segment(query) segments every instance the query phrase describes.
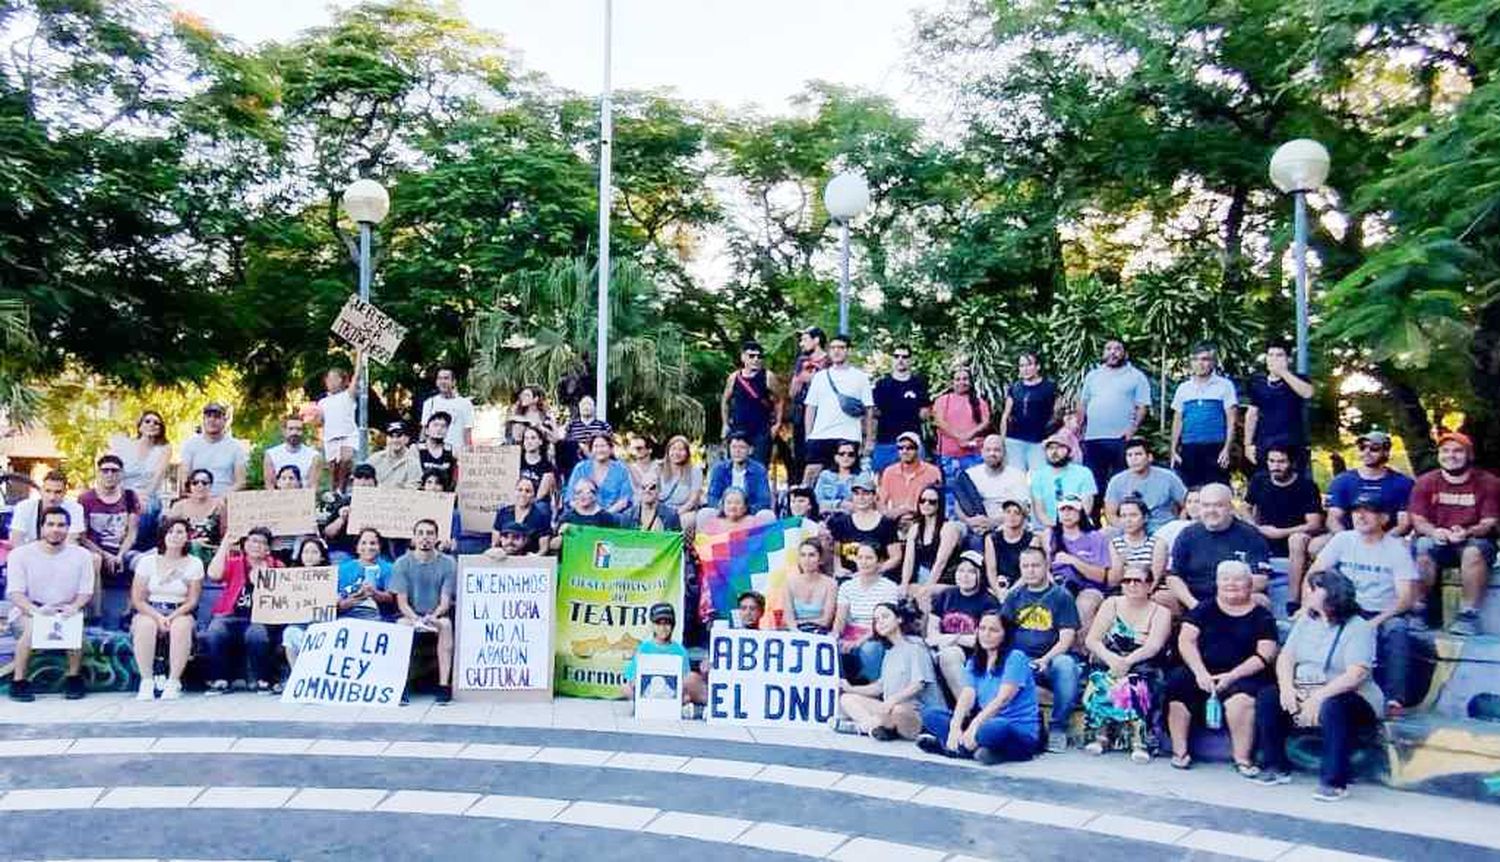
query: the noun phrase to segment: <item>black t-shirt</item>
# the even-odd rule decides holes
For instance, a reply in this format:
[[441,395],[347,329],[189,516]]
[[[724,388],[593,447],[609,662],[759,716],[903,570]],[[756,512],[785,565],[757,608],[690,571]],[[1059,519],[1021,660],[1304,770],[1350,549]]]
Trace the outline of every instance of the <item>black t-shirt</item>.
[[1027,442],[1038,443],[1044,440],[1053,417],[1058,393],[1056,385],[1050,378],[1043,378],[1035,384],[1029,385],[1018,380],[1011,385],[1007,393],[1013,403],[1008,428],[1004,430],[1005,436]]
[[1305,400],[1279,379],[1273,382],[1263,375],[1252,378],[1249,387],[1250,404],[1259,410],[1254,443],[1260,448],[1276,443],[1298,446],[1306,446],[1308,437],[1304,421],[1303,407]]
[[[838,512],[829,517],[826,526],[835,543],[834,553],[844,571],[855,571],[854,557],[859,543],[872,543],[876,546],[882,563],[888,558],[887,547],[899,539],[896,521],[882,515],[872,529],[862,529],[855,524],[852,513]],[[894,580],[899,580],[899,573],[886,573]]]
[[615,515],[602,508],[590,515],[579,514],[574,508],[569,507],[564,513],[559,521],[563,524],[575,524],[584,526],[607,527],[618,527],[618,521]]
[[441,455],[435,455],[428,450],[425,445],[418,449],[419,463],[424,474],[430,471],[436,471],[443,476],[446,487],[453,488],[456,481],[457,459],[451,449],[445,446]]
[[[1305,515],[1322,511],[1320,492],[1315,483],[1299,474],[1292,483],[1286,486],[1277,485],[1266,471],[1261,471],[1252,476],[1245,500],[1255,507],[1258,521],[1262,524],[1280,528],[1296,527],[1305,523]],[[1284,538],[1270,541],[1273,556],[1284,557],[1289,555],[1288,540]]]
[[1216,592],[1217,565],[1222,561],[1238,559],[1246,563],[1253,572],[1264,567],[1270,559],[1270,545],[1254,526],[1236,518],[1226,530],[1214,532],[1201,523],[1191,524],[1180,533],[1173,546],[1170,572],[1183,579],[1193,595],[1201,601],[1211,600]]
[[941,633],[946,634],[965,634],[975,632],[980,618],[986,611],[998,611],[1002,608],[999,600],[981,585],[981,589],[973,595],[965,595],[957,588],[946,590],[938,594],[932,601],[932,612],[939,620]]
[[1241,616],[1233,616],[1224,612],[1213,599],[1201,603],[1187,614],[1184,621],[1197,627],[1200,633],[1197,644],[1205,666],[1211,674],[1227,672],[1243,662],[1255,653],[1257,641],[1268,640],[1274,643],[1278,640],[1275,619],[1269,611],[1258,605],[1253,606],[1250,612]]
[[539,489],[544,476],[555,475],[556,470],[552,462],[543,457],[534,462],[527,462],[524,455],[521,460],[517,476],[530,478]]
[[985,540],[991,544],[994,549],[998,575],[1008,580],[1009,584],[1018,584],[1020,579],[1019,562],[1022,551],[1033,544],[1034,536],[1029,530],[1024,530],[1019,540],[1013,543],[1006,540],[1000,530],[994,530],[986,535]]
[[514,505],[498,507],[492,528],[497,532],[508,523],[515,521],[528,530],[528,540],[524,550],[528,553],[538,553],[540,548],[540,540],[551,535],[551,517],[546,505],[535,501],[524,518],[517,520]]
[[878,412],[875,438],[877,443],[894,443],[899,434],[907,432],[921,434],[921,424],[920,411],[932,404],[925,379],[915,374],[905,381],[899,381],[889,376],[881,377],[873,387],[873,399]]

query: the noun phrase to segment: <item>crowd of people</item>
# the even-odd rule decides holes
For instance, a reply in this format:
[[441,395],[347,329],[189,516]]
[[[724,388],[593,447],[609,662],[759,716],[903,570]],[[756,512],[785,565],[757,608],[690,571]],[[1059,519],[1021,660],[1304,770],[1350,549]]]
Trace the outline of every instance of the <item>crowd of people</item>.
[[[282,441],[261,456],[265,488],[318,489],[318,533],[309,536],[227,535],[226,493],[246,487],[248,447],[228,433],[226,405],[206,404],[199,432],[179,448],[180,486],[162,494],[172,457],[163,417],[149,411],[96,462],[92,487],[70,500],[67,475],[55,471],[10,511],[7,597],[18,644],[11,698],[31,700],[26,678],[34,618],[97,611],[100,583],[128,581],[141,698],[178,698],[191,653],[203,650],[208,695],[224,694],[241,678],[249,689],[275,693],[304,630],[251,622],[255,570],[286,565],[337,565],[340,615],[403,622],[436,645],[438,702],[450,700],[456,552],[503,556],[556,553],[572,524],[711,535],[781,518],[800,519],[804,540],[774,618],[759,593],[739,597],[738,624],[822,632],[837,637],[844,660],[839,730],[909,740],[931,751],[995,763],[1076,745],[1095,755],[1117,750],[1140,762],[1164,752],[1179,769],[1193,765],[1188,736],[1194,721],[1228,729],[1236,771],[1267,784],[1288,780],[1284,741],[1291,727],[1322,729],[1325,755],[1319,798],[1340,799],[1349,781],[1349,754],[1363,732],[1413,700],[1407,685],[1412,635],[1440,622],[1435,592],[1443,569],[1458,569],[1463,596],[1447,630],[1456,637],[1478,634],[1500,519],[1500,480],[1474,467],[1471,441],[1451,431],[1437,439],[1439,468],[1414,479],[1390,467],[1391,437],[1373,430],[1358,437],[1359,463],[1319,489],[1312,476],[1305,408],[1315,386],[1289,370],[1286,348],[1273,344],[1241,397],[1208,344],[1192,351],[1190,376],[1176,385],[1162,466],[1142,430],[1153,402],[1150,382],[1113,338],[1071,401],[1034,354],[1023,352],[1001,402],[990,404],[961,366],[934,398],[903,344],[890,351],[891,371],[875,380],[853,361],[848,337],[803,330],[796,362],[783,376],[767,371],[762,346],[747,341],[721,395],[723,456],[703,466],[686,436],[618,438],[585,395],[561,422],[537,386],[520,390],[502,432],[521,452],[515,492],[483,536],[421,520],[407,537],[349,528],[350,488],[363,485],[451,492],[474,440],[475,407],[444,368],[416,423],[390,422],[381,448],[358,464],[352,375],[330,370],[323,399],[282,422]],[[206,631],[195,643],[193,621],[207,581],[220,584]],[[70,654],[66,696],[83,696],[77,654]],[[1240,466],[1248,479],[1237,503],[1230,472]],[[321,447],[307,442],[307,425],[319,427]],[[677,625],[675,607],[650,616]]]

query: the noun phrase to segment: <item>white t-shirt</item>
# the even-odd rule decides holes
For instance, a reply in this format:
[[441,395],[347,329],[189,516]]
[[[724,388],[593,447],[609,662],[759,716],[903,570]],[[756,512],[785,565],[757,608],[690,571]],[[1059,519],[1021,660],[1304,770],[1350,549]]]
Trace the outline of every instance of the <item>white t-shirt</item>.
[[806,406],[815,407],[814,426],[807,431],[806,440],[840,440],[858,442],[863,440],[862,426],[863,417],[851,417],[842,410],[834,387],[842,396],[859,399],[869,411],[874,405],[872,385],[869,376],[860,369],[847,364],[837,368],[831,367],[817,373],[810,384],[805,401]]
[[1156,544],[1164,546],[1167,560],[1171,560],[1176,539],[1185,528],[1196,522],[1185,518],[1177,518],[1162,525],[1152,534]]
[[283,467],[290,465],[297,467],[300,475],[300,479],[304,485],[308,483],[313,464],[317,456],[317,450],[304,444],[294,452],[286,444],[282,443],[268,449],[265,454],[270,461],[273,469],[271,479]]
[[448,398],[439,394],[429,397],[423,404],[421,422],[424,427],[434,413],[444,412],[450,415],[451,419],[445,441],[456,452],[461,452],[464,446],[466,430],[474,426],[474,406],[469,398],[457,395]]
[[1357,603],[1363,611],[1379,613],[1393,607],[1397,600],[1396,581],[1417,581],[1419,576],[1410,552],[1402,540],[1389,534],[1384,535],[1379,542],[1371,544],[1353,529],[1336,533],[1319,553],[1313,568],[1317,570],[1336,570],[1351,580],[1355,587]]
[[213,474],[213,485],[210,490],[213,496],[223,496],[231,491],[235,470],[245,466],[247,458],[246,450],[240,441],[226,434],[216,441],[210,441],[199,433],[183,444],[181,455],[182,475],[189,477],[194,470],[205,469]]
[[849,611],[846,621],[847,625],[869,627],[876,606],[882,603],[898,603],[901,597],[899,587],[892,581],[881,575],[868,587],[862,586],[860,577],[854,577],[845,581],[839,586],[837,594],[837,603],[848,605]]
[[204,580],[205,573],[202,561],[194,556],[187,556],[168,569],[162,565],[163,561],[157,551],[151,551],[140,558],[136,565],[135,576],[146,580],[148,603],[180,604],[186,600],[191,582]]
[[340,440],[357,436],[358,430],[356,419],[356,402],[350,389],[346,388],[338,392],[325,395],[318,403],[321,414],[322,428],[322,438],[325,444],[333,440]]
[[[16,504],[11,523],[11,530],[19,535],[18,545],[28,543],[40,538],[38,527],[39,514],[42,510],[40,497],[31,497]],[[61,505],[68,512],[69,518],[68,536],[75,537],[81,535],[87,527],[85,512],[75,500],[64,499]]]
[[1003,512],[1003,503],[1008,500],[1016,501],[1029,508],[1031,494],[1029,481],[1025,472],[1015,466],[1006,464],[996,476],[987,465],[982,463],[968,469],[967,474],[984,500],[986,515],[991,518],[999,518]]

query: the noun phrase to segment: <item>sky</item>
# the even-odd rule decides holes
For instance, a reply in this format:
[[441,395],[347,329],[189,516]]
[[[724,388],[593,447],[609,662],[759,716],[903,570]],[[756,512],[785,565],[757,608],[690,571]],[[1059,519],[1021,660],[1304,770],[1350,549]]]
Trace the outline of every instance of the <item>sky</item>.
[[[671,88],[686,98],[737,107],[752,103],[770,111],[781,111],[807,80],[818,79],[864,87],[909,105],[916,97],[903,65],[912,31],[913,10],[941,6],[940,0],[614,0],[613,84],[616,89]],[[588,94],[601,90],[604,0],[464,0],[459,4],[466,17],[477,26],[500,33],[519,55],[524,69],[546,73],[557,84]],[[300,0],[175,0],[177,6],[203,16],[218,30],[249,44],[293,38],[301,30],[329,22],[331,8],[354,5],[348,1],[329,4]]]

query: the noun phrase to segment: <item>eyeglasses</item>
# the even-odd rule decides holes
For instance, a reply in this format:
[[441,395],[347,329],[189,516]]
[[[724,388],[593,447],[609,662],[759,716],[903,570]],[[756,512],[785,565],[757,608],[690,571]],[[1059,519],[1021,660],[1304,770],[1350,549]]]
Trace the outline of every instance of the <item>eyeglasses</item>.
[[916,451],[917,447],[913,445],[909,444],[898,444],[897,447],[898,451]]
[[193,479],[188,482],[189,486],[210,486],[212,481],[203,479]]
[[762,358],[762,354],[759,352],[747,352],[744,356],[748,359],[758,359]]

